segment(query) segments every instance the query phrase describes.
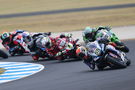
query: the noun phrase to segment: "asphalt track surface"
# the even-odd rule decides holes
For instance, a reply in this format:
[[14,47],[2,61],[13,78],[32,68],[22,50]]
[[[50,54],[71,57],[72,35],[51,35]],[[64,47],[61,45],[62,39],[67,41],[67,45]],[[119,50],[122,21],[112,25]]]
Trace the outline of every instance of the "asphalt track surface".
[[135,3],[131,3],[131,4],[116,5],[111,5],[113,6],[108,5],[110,6],[105,6],[93,7],[79,8],[69,9],[59,10],[47,11],[43,11],[33,12],[23,13],[9,14],[2,15],[1,13],[0,18],[7,18],[22,17],[30,16],[43,15],[55,14],[66,13],[76,12],[89,11],[102,10],[117,9],[124,8],[128,8],[135,7]]
[[124,69],[120,69],[114,70],[108,69],[101,71],[96,70],[94,71],[90,70],[82,61],[78,60],[68,60],[64,62],[60,62],[56,60],[43,60],[35,62],[34,62],[30,56],[19,56],[11,57],[8,59],[3,60],[2,57],[0,61],[6,61],[15,62],[13,61],[20,62],[24,62],[37,63],[41,64],[45,66],[45,69],[38,73],[28,77],[21,79],[13,81],[6,83],[0,84],[0,90],[135,90],[135,59],[134,61],[135,55],[135,48],[134,43],[135,45],[135,40],[128,40],[130,41],[125,41],[125,42],[130,49],[130,53],[127,54],[127,55],[131,60],[132,61],[131,66],[128,67]]

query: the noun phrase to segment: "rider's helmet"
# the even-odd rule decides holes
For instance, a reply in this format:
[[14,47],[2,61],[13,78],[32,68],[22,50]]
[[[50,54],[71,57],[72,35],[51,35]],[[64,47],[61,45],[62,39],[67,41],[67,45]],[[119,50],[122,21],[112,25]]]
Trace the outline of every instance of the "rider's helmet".
[[26,31],[25,30],[22,34],[25,42],[30,42],[32,39],[30,33]]
[[77,48],[76,51],[76,55],[82,58],[85,56],[87,56],[87,49],[83,46],[81,46]]
[[4,32],[1,36],[1,40],[8,40],[6,41],[10,40],[10,34],[8,32]]
[[86,27],[84,30],[83,35],[84,33],[85,38],[90,39],[94,37],[94,29],[90,27]]
[[52,45],[51,39],[48,37],[44,37],[41,39],[41,43],[43,47],[50,48]]

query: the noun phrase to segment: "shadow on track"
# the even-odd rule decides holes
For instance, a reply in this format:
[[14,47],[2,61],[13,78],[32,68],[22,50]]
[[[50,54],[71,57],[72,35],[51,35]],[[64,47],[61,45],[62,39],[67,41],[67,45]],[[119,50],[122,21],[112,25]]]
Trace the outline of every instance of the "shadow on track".
[[96,73],[100,72],[98,73],[105,72],[106,72],[110,71],[108,72],[113,71],[123,70],[127,68],[110,68],[108,67],[103,70],[99,70],[97,69],[93,70],[89,69],[90,70],[84,70],[80,72],[77,73],[84,73],[82,74],[87,73]]
[[30,54],[24,54],[22,55],[15,55],[13,56],[9,55],[9,57],[15,57],[26,56],[30,56]]
[[36,61],[32,60],[27,62],[32,62],[32,63],[36,62],[40,62],[53,61],[57,61],[53,63],[66,63],[70,62],[68,63],[72,62],[81,61],[81,59],[76,59],[72,58],[74,59],[68,59],[62,60],[50,59],[40,59]]

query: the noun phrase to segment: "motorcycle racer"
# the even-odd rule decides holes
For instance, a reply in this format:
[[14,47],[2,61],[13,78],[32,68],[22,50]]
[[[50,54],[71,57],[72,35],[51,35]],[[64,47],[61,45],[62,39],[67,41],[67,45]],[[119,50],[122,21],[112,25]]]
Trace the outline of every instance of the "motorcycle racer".
[[[58,47],[60,50],[56,55],[57,57],[60,56],[62,56],[60,57],[64,59],[67,58],[67,56],[70,56],[70,51],[73,50],[74,50],[74,43],[72,42],[70,42],[66,39],[68,38],[58,38],[60,39],[56,42]],[[73,56],[73,55],[72,54],[72,56]]]
[[12,52],[14,49],[17,44],[18,46],[18,44],[21,40],[23,42],[24,39],[25,41],[27,37],[28,39],[29,33],[27,31],[21,30],[18,29],[18,30],[11,32],[5,32],[0,36],[2,41],[3,46],[8,50],[10,51],[8,52]]
[[14,44],[12,40],[12,35],[10,33],[6,32],[4,32],[0,37],[2,41],[2,45],[8,50],[14,46]]
[[49,56],[53,58],[54,59],[58,59],[58,52],[60,52],[60,48],[58,46],[58,42],[57,44],[58,38],[56,38],[48,37],[46,40],[44,45]]
[[23,50],[24,48],[24,53],[29,53],[30,51],[28,48],[28,44],[31,40],[30,35],[29,37],[29,32],[27,35],[27,32],[22,32],[24,33],[18,33],[13,39],[13,43],[17,46],[22,47]]
[[45,34],[39,33],[41,34],[37,33],[35,34],[34,32],[33,36],[35,37],[32,37],[32,39],[28,46],[28,47],[30,50],[30,52],[32,56],[33,60],[37,60],[41,57],[42,58],[49,57],[46,51],[46,49],[45,45],[47,42],[49,37],[44,35]]
[[68,41],[70,40],[64,37],[60,38],[62,37],[51,38],[53,37],[48,37],[47,41],[46,39],[46,45],[45,43],[46,50],[49,55],[55,59],[60,60],[66,59],[65,58],[68,54],[68,53],[73,47],[73,43]]
[[109,44],[109,42],[103,39],[101,40],[95,40],[97,41],[87,43],[86,48],[84,47],[80,47],[76,50],[76,54],[81,58],[83,59],[85,64],[89,66],[91,69],[95,69],[94,65],[95,63],[93,62],[96,62],[97,66],[98,69],[102,69],[104,68],[104,64],[102,60],[103,56],[104,58],[105,56],[104,57],[105,53],[110,52],[110,51],[114,53],[122,58],[123,58],[120,52],[113,47],[113,46]]
[[100,37],[102,37],[104,31],[105,32],[109,35],[110,35],[110,39],[109,37],[110,42],[114,42],[116,44],[116,48],[120,50],[125,52],[129,52],[129,48],[128,50],[127,46],[123,45],[125,44],[121,42],[116,35],[112,32],[110,27],[106,26],[105,27],[103,26],[99,26],[98,28],[94,28],[86,27],[84,31],[83,32],[83,39],[85,43],[91,42],[96,40]]

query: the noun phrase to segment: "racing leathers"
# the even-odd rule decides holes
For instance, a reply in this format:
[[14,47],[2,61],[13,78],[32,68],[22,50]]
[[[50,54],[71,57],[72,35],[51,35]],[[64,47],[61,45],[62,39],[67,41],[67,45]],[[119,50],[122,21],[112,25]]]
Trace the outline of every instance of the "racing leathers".
[[48,36],[44,36],[43,34],[39,34],[37,35],[36,33],[36,37],[32,38],[31,42],[29,43],[28,47],[30,50],[30,52],[32,56],[33,60],[37,60],[41,57],[42,58],[47,58],[45,57],[49,58],[49,56],[47,52],[46,53],[45,41],[47,37],[48,39]]
[[65,55],[66,57],[68,53],[73,47],[73,44],[69,42],[69,39],[63,37],[63,38],[58,37],[60,38],[56,37],[56,38],[49,37],[51,41],[51,43],[52,43],[50,47],[46,47],[46,50],[49,55],[55,59],[60,60],[61,60],[65,59]]

